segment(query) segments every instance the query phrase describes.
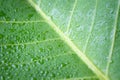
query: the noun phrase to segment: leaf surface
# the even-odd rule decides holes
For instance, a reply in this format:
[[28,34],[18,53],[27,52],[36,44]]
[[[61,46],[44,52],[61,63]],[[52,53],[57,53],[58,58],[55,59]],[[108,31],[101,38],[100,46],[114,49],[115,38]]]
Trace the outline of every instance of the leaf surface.
[[29,1],[23,0],[0,0],[0,58],[0,79],[2,80],[6,79],[9,80],[13,79],[17,79],[24,80],[22,79],[31,80],[29,79],[36,80],[43,79],[47,80],[56,79],[67,79],[74,80],[72,79],[79,80],[77,79],[83,80],[81,79],[90,80],[120,80],[119,74],[120,75],[119,69],[120,54],[119,56],[120,49],[119,44],[120,46],[120,36],[119,38],[120,32],[120,17],[119,19],[120,11],[119,9],[120,5],[120,0],[103,0],[105,1],[97,0],[90,0],[92,1],[84,0],[27,0]]

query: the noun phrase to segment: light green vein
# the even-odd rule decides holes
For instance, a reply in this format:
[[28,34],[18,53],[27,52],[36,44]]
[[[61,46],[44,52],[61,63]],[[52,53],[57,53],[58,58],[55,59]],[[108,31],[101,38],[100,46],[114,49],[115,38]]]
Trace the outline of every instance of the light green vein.
[[68,33],[72,19],[76,5],[77,5],[77,0],[74,1],[76,2],[74,2],[72,10],[70,16],[67,27],[66,33]]
[[112,60],[112,56],[114,47],[115,39],[117,27],[117,22],[119,14],[120,4],[120,0],[118,0],[118,3],[116,13],[115,22],[113,28],[114,32],[113,30],[113,37],[111,47],[108,58],[108,60],[106,68],[106,76],[108,76],[110,64]]
[[90,38],[93,28],[95,22],[96,12],[98,1],[99,0],[96,0],[96,2],[94,12],[91,25],[90,27],[90,31],[88,37],[86,41],[85,47],[83,51],[83,53],[85,53],[87,48],[88,43],[90,39]]
[[38,41],[29,42],[23,43],[10,44],[0,44],[0,46],[8,46],[21,45],[26,45],[37,44],[45,42],[53,41],[58,40],[60,40],[60,38],[52,38],[54,39],[50,39]]
[[81,58],[88,67],[102,80],[108,80],[108,77],[107,77],[93,64],[90,60],[89,58],[88,60],[88,58],[85,54],[81,52],[77,46],[70,40],[70,38],[65,35],[53,21],[42,11],[42,9],[31,0],[28,0],[28,1],[31,5],[34,9],[35,7],[35,9],[43,18],[43,19],[47,20],[46,21],[51,27],[61,38],[73,51],[77,54],[79,58]]
[[35,23],[42,22],[46,22],[44,20],[40,20],[38,21],[0,21],[0,23]]

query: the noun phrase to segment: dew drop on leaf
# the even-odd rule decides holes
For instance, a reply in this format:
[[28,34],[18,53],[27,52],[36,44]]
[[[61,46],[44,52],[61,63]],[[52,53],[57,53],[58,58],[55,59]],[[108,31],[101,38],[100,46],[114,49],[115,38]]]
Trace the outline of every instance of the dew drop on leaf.
[[12,67],[15,68],[16,68],[16,65],[12,64]]
[[114,10],[112,8],[110,11],[110,14],[113,14],[114,12]]
[[0,75],[0,80],[4,80],[4,77]]
[[50,58],[46,58],[45,60],[46,62],[50,60]]
[[16,21],[15,17],[13,20],[14,21]]
[[7,49],[7,47],[8,46],[4,45],[4,49]]
[[37,78],[33,77],[32,76],[31,80],[37,80]]
[[48,71],[44,71],[43,77],[44,75],[46,77],[47,76],[49,72]]
[[56,76],[54,75],[56,74],[52,73],[49,75],[54,78]]
[[17,12],[17,9],[15,9],[14,12]]
[[39,62],[40,64],[44,64],[44,60],[42,58]]
[[2,60],[1,63],[4,64],[5,62],[6,61]]
[[60,63],[59,69],[60,69],[66,66],[68,64],[66,63],[62,63],[61,65]]
[[43,72],[45,71],[40,71],[41,74],[45,73]]

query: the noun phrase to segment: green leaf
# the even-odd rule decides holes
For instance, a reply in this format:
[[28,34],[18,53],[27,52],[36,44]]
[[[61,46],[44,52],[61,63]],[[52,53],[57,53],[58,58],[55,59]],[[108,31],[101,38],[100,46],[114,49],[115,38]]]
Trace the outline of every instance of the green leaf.
[[61,79],[61,80],[65,79],[72,80],[120,80],[120,63],[119,65],[120,59],[120,46],[119,48],[120,42],[120,0],[89,0],[91,1],[85,0],[27,0],[0,0],[0,80],[19,80],[17,79],[24,80],[56,80]]

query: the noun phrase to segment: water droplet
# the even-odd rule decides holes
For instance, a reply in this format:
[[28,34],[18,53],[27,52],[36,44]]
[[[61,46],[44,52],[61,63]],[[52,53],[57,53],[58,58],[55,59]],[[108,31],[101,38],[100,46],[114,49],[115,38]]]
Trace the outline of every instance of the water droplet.
[[21,45],[21,48],[24,49],[25,49],[25,45]]
[[52,73],[49,75],[54,78],[56,76],[54,75],[56,74]]
[[10,73],[7,72],[4,74],[8,75]]
[[7,79],[10,80],[10,76],[7,76]]
[[44,60],[42,58],[39,62],[40,64],[44,64]]
[[66,63],[62,63],[61,65],[60,63],[59,69],[60,69],[66,66],[68,64]]
[[15,68],[16,68],[16,65],[12,64],[12,67]]
[[5,44],[3,48],[6,49],[7,49],[7,46]]
[[0,76],[0,80],[5,80],[3,76]]
[[50,59],[51,58],[46,58],[45,61],[49,61]]
[[32,76],[31,80],[37,80],[37,78],[33,77]]
[[15,17],[13,20],[14,21],[16,21]]
[[110,14],[113,14],[114,12],[114,10],[112,8],[110,11]]
[[52,3],[48,3],[49,7],[51,4]]
[[21,67],[23,67],[23,64],[18,65]]
[[53,49],[53,47],[49,47],[48,50],[52,51]]
[[14,12],[18,11],[16,10],[15,8]]
[[47,71],[45,71],[43,75],[43,76],[47,76],[49,72]]
[[8,17],[5,17],[6,22],[7,21],[10,21],[10,17],[6,16]]
[[4,64],[5,62],[6,61],[2,60],[1,63]]

